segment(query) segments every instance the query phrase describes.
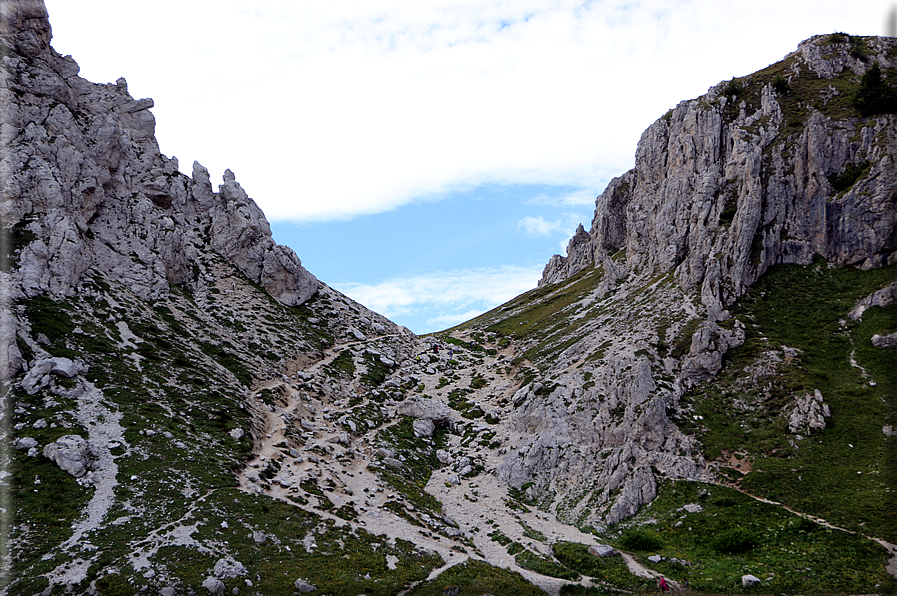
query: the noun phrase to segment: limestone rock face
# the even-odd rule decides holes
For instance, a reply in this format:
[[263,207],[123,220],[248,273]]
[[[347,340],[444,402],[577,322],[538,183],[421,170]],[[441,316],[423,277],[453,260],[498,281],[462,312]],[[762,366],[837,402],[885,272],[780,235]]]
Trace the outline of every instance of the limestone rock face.
[[77,435],[67,435],[44,447],[43,455],[52,460],[62,469],[77,478],[83,477],[91,467],[91,451],[90,446],[84,438]]
[[[711,379],[721,370],[726,352],[745,341],[745,326],[726,310],[772,265],[780,263],[810,264],[817,255],[832,263],[871,269],[897,261],[897,119],[894,115],[852,116],[824,107],[824,101],[795,113],[793,97],[787,99],[766,80],[758,77],[740,92],[731,93],[725,80],[695,100],[683,101],[642,133],[633,169],[612,180],[598,199],[589,231],[581,225],[568,243],[566,256],[554,255],[544,268],[540,287],[556,284],[569,296],[582,292],[566,313],[567,337],[551,326],[544,332],[563,348],[537,364],[544,378],[519,388],[511,399],[516,407],[508,423],[519,440],[496,470],[501,478],[538,502],[551,502],[565,518],[613,525],[654,498],[657,472],[669,478],[708,479],[708,468],[692,438],[682,434],[669,416],[688,387]],[[894,39],[863,38],[871,54],[860,59],[850,55],[847,46],[828,45],[826,36],[806,40],[778,66],[790,77],[858,80],[876,59],[883,68],[894,67]],[[820,394],[799,397],[790,416],[792,432],[811,433],[823,428],[830,413]],[[865,307],[890,303],[897,295],[893,284],[862,300],[851,316],[858,319]],[[838,180],[848,170],[861,172],[848,185]],[[889,337],[873,337],[874,345],[891,346]],[[586,495],[578,503],[568,495]]]
[[[217,192],[213,192],[207,170],[195,163],[191,178],[179,172],[177,159],[161,155],[154,134],[153,100],[131,98],[125,78],[109,84],[94,84],[77,76],[79,67],[70,56],[62,57],[50,47],[51,32],[45,7],[41,1],[15,0],[3,3],[0,30],[4,43],[17,51],[4,56],[0,74],[0,102],[4,107],[0,153],[0,212],[5,229],[12,230],[16,240],[11,271],[4,275],[4,295],[14,299],[48,293],[56,298],[72,295],[86,276],[100,273],[124,281],[139,298],[150,300],[165,298],[173,284],[194,288],[201,284],[213,254],[226,260],[284,304],[299,305],[318,291],[319,282],[306,271],[292,249],[274,244],[266,218],[228,169]],[[6,377],[21,366],[5,324],[0,335],[0,360]]]
[[[763,88],[756,106],[734,103],[722,82],[700,98],[682,102],[643,133],[637,149],[635,169],[612,181],[598,198],[587,244],[580,228],[569,244],[566,257],[555,256],[546,267],[540,285],[566,279],[586,266],[599,266],[607,257],[625,249],[625,263],[629,269],[646,268],[657,273],[672,271],[684,289],[713,285],[707,299],[729,305],[773,263],[809,263],[816,254],[832,262],[870,268],[897,261],[894,198],[897,187],[897,141],[893,136],[894,115],[882,115],[863,119],[833,119],[813,109],[799,133],[788,133],[779,98],[770,84]],[[826,79],[846,71],[861,74],[877,59],[883,68],[896,65],[888,52],[894,40],[871,38],[869,43],[876,56],[865,61],[822,49],[822,38],[811,38],[786,58],[794,72],[810,71]],[[867,161],[871,169],[844,192],[835,190],[828,178]]]

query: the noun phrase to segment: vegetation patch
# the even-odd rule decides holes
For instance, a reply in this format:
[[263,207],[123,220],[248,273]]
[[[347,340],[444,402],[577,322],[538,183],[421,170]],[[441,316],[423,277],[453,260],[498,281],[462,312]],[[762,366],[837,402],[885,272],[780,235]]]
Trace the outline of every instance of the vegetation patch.
[[846,165],[845,171],[840,174],[832,174],[828,176],[828,180],[834,189],[839,192],[843,192],[852,187],[855,182],[866,174],[871,169],[871,162],[865,161],[857,165],[851,164]]
[[469,559],[465,562],[449,568],[433,580],[419,585],[406,592],[407,596],[445,596],[451,594],[457,596],[480,596],[487,594],[525,596],[544,596],[544,592],[526,580],[518,573],[496,567],[479,560]]
[[515,562],[521,568],[530,570],[543,575],[569,580],[580,580],[580,574],[550,558],[534,553],[529,550],[525,550],[515,555]]
[[[552,546],[554,555],[561,564],[574,571],[603,583],[617,593],[621,590],[645,592],[653,588],[654,582],[632,574],[621,556],[598,557],[589,553],[589,547],[583,544],[568,542],[558,542]],[[583,592],[567,590],[561,590],[562,594],[582,594],[605,593],[602,589],[596,588],[594,592]]]
[[[897,331],[897,305],[868,308],[860,321],[853,321],[846,315],[860,299],[897,279],[897,265],[866,271],[830,265],[820,260],[810,266],[776,265],[747,292],[731,312],[747,325],[745,344],[727,353],[723,369],[713,382],[695,387],[681,401],[686,411],[676,420],[682,429],[699,435],[708,458],[723,458],[725,454],[742,453],[741,488],[849,529],[878,536],[892,542],[897,541],[897,519],[889,513],[897,508],[897,443],[882,433],[882,427],[897,424],[897,372],[892,349],[875,348],[871,342],[872,335]],[[797,396],[819,390],[832,415],[823,431],[814,434],[789,432],[788,420]],[[744,380],[765,366],[772,373],[758,376],[754,383]],[[785,355],[785,347],[795,351],[793,357]]]
[[[742,587],[740,577],[749,573],[761,579],[760,593],[778,594],[813,593],[837,594],[856,593],[892,593],[897,587],[897,580],[883,571],[889,554],[882,546],[862,536],[826,528],[769,503],[764,503],[729,488],[694,482],[665,480],[659,483],[657,499],[637,515],[631,527],[620,532],[599,533],[601,539],[622,550],[633,544],[647,548],[629,549],[640,557],[641,563],[681,583],[687,580],[695,593],[750,593],[758,590]],[[660,543],[630,540],[635,533],[649,533],[660,538]],[[572,563],[563,550],[555,549],[559,560],[582,573],[587,573]],[[659,555],[664,559],[658,563],[648,562],[647,555]]]

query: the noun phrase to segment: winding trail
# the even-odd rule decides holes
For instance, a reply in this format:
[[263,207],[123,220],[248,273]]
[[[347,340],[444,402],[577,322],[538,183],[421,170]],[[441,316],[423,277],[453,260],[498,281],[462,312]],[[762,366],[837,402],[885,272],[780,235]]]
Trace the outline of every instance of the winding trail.
[[730,483],[714,482],[715,484],[736,490],[742,494],[761,502],[779,507],[794,515],[807,519],[827,528],[851,534],[860,536],[868,540],[876,542],[886,549],[891,556],[884,570],[893,577],[897,578],[897,545],[888,542],[882,539],[846,529],[835,525],[824,519],[805,513],[795,510],[789,506],[779,502],[773,501],[746,491],[734,484]]
[[[254,393],[264,389],[283,393],[275,405],[253,398],[256,420],[253,428],[254,456],[238,474],[239,487],[244,491],[265,494],[306,510],[343,527],[348,526],[392,539],[401,539],[441,555],[445,563],[430,573],[430,581],[451,567],[473,558],[517,572],[548,593],[556,596],[567,581],[520,568],[504,546],[490,536],[498,528],[510,539],[540,554],[551,556],[551,544],[561,540],[596,545],[595,537],[557,520],[549,512],[512,510],[505,504],[507,489],[493,473],[500,460],[499,450],[484,449],[477,453],[484,458],[485,472],[449,483],[450,466],[434,470],[424,490],[442,502],[442,512],[452,523],[416,511],[369,466],[378,460],[377,434],[401,420],[395,402],[371,403],[354,379],[347,382],[334,379],[326,369],[344,352],[362,346],[375,349],[386,341],[406,339],[400,334],[387,334],[364,340],[352,340],[327,348],[319,361],[297,360],[286,371],[286,377],[270,379],[254,388]],[[447,348],[433,364],[427,358],[398,366],[392,377],[414,375],[425,387],[424,396],[441,400],[439,384],[447,362]],[[386,417],[382,424],[349,432],[341,422],[354,408],[379,407]],[[481,365],[461,365],[452,371],[459,387],[488,366],[493,386],[503,383],[514,385],[513,377],[499,373],[492,359]],[[475,432],[503,431],[482,421],[464,419],[454,410],[451,425]],[[463,435],[455,432],[448,434],[446,451],[464,451]],[[279,469],[267,483],[259,476],[272,460],[281,462]],[[417,525],[395,513],[401,507],[428,523]],[[626,562],[642,576],[655,577],[654,573],[633,560]],[[309,485],[334,487],[317,495],[299,488]],[[354,509],[355,517],[347,520],[333,513],[343,507]],[[412,353],[429,353],[426,343],[415,338]]]

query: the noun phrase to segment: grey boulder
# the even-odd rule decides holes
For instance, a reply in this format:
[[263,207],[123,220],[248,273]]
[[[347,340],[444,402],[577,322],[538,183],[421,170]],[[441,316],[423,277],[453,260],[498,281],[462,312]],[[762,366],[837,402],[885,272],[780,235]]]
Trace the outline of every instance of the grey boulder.
[[75,435],[66,435],[44,447],[43,455],[52,460],[62,469],[77,478],[83,477],[91,467],[92,455],[89,443],[82,437]]

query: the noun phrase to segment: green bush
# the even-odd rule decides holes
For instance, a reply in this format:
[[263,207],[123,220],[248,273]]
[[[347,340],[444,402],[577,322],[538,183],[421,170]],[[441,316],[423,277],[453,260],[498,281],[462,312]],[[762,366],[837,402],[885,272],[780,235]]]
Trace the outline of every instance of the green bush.
[[830,183],[836,191],[840,192],[848,189],[871,168],[871,164],[868,160],[858,165],[848,164],[844,172],[838,175],[832,174],[827,177]]
[[736,100],[741,96],[744,91],[744,86],[733,77],[727,84],[723,91],[723,95],[730,97],[734,100]]
[[661,548],[663,544],[662,540],[656,532],[643,528],[628,528],[622,535],[619,541],[621,547],[628,550],[641,551],[655,551]]
[[715,537],[712,542],[712,548],[720,553],[727,554],[743,554],[753,549],[756,545],[756,540],[752,532],[741,527],[737,527],[724,531]]
[[839,32],[835,32],[830,35],[827,40],[830,43],[835,44],[840,43],[844,43],[848,42],[849,38],[847,34]]
[[790,85],[788,81],[780,73],[774,77],[772,83],[772,87],[777,93],[781,95],[787,95],[790,91]]
[[874,62],[863,76],[859,87],[853,97],[853,106],[864,116],[882,114],[897,113],[897,90],[884,80],[878,62]]

